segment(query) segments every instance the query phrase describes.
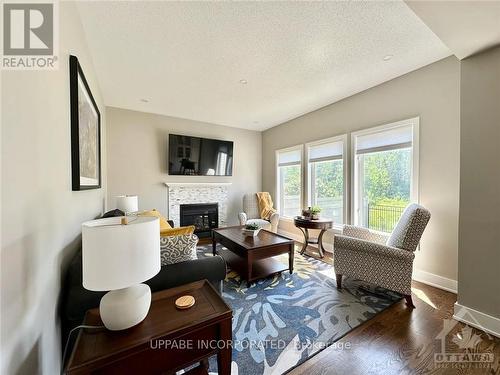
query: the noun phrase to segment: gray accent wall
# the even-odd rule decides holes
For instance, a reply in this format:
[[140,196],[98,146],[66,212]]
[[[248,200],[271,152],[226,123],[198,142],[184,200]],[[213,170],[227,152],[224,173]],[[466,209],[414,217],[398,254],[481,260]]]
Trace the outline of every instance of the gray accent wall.
[[[422,239],[420,250],[416,253],[415,269],[419,275],[450,286],[456,285],[457,270],[460,146],[459,141],[460,105],[460,62],[454,57],[450,57],[437,62],[315,111],[263,132],[263,189],[272,192],[274,196],[276,190],[275,161],[275,150],[343,134],[417,116],[420,116],[420,160],[419,187],[420,203],[431,211],[432,217]],[[280,221],[280,229],[295,233],[293,223]]]
[[[108,209],[115,209],[115,196],[126,194],[137,194],[139,198],[139,210],[157,208],[163,215],[168,215],[167,190],[165,183],[232,183],[228,187],[227,224],[238,224],[238,213],[242,208],[242,196],[246,193],[261,191],[262,161],[261,132],[229,127],[165,116],[110,107],[107,107],[108,129],[107,147],[108,157]],[[233,176],[190,176],[168,175],[168,137],[169,133],[234,141],[233,158]]]
[[458,303],[463,306],[474,309],[500,319],[500,46],[461,61],[461,141],[460,148],[461,158],[459,243],[458,262]]

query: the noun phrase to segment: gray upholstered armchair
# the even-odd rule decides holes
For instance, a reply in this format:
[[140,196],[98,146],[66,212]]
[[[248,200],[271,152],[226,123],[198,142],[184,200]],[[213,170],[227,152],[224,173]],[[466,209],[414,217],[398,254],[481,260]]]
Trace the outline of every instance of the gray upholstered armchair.
[[337,279],[337,287],[341,289],[342,275],[350,276],[403,294],[409,307],[414,307],[411,295],[412,268],[415,251],[425,228],[431,216],[428,210],[418,204],[410,204],[404,211],[394,230],[390,235],[355,226],[344,225],[343,235],[334,235],[334,266]]
[[252,223],[256,223],[262,227],[276,233],[278,228],[279,220],[279,214],[277,213],[272,214],[269,221],[260,218],[257,196],[254,192],[254,194],[245,194],[243,197],[243,212],[239,213],[239,219],[240,225],[243,225]]

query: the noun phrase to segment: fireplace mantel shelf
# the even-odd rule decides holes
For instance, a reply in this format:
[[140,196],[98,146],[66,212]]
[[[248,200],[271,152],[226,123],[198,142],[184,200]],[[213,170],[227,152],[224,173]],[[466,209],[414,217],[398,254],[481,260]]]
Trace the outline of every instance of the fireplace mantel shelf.
[[168,187],[186,186],[201,187],[205,186],[209,187],[224,186],[228,186],[233,184],[230,182],[164,182],[164,185]]

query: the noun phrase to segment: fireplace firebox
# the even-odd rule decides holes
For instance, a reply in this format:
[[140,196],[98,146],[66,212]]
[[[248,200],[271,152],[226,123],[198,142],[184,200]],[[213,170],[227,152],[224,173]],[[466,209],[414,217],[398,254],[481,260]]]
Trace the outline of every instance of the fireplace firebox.
[[180,225],[183,226],[195,225],[195,234],[199,237],[210,237],[211,233],[211,229],[219,227],[218,208],[218,203],[198,203],[194,204],[180,204]]

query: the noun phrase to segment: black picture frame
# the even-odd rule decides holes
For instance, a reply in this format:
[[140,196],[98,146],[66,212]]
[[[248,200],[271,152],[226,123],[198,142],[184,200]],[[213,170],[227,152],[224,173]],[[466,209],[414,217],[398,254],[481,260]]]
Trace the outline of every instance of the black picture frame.
[[[71,136],[71,152],[72,174],[72,190],[77,191],[95,189],[100,189],[102,184],[101,167],[101,118],[100,113],[77,57],[70,54],[69,61],[70,87]],[[90,145],[91,150],[95,149],[95,154],[92,152],[85,152],[85,155],[81,155],[81,142],[83,145],[80,123],[86,119],[80,118],[80,105],[79,90],[80,85],[80,90],[84,90],[85,98],[81,99],[86,101],[87,108],[93,110],[96,118],[95,132],[86,132],[85,135],[90,134],[89,138],[95,133],[95,143],[92,148],[92,142],[86,142],[87,146]],[[92,130],[92,124],[95,120],[89,119],[86,123],[91,125],[86,128]],[[89,156],[87,162],[82,166],[81,157]],[[82,176],[82,167],[87,175],[93,175],[92,177]],[[89,147],[83,149],[87,151]]]

